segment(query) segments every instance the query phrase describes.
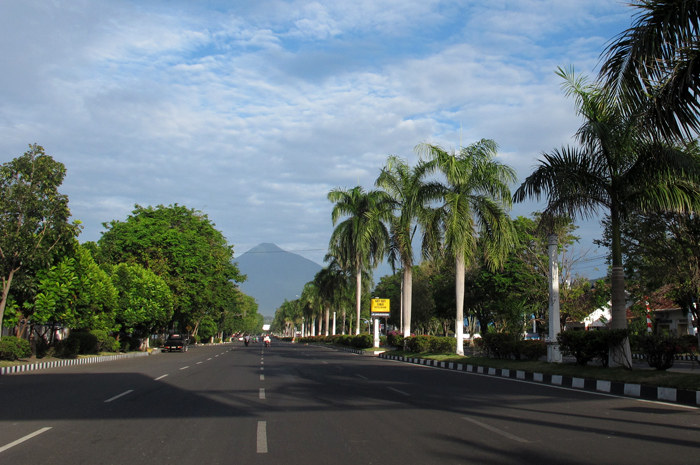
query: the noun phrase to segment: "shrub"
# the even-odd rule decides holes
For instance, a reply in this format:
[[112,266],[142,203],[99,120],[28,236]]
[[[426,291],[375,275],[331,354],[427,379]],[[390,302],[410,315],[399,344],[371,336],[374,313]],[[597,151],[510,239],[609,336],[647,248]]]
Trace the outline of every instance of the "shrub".
[[80,339],[72,337],[72,333],[68,338],[62,340],[57,343],[56,350],[57,355],[64,358],[76,358],[79,352],[80,348]]
[[684,353],[693,353],[697,352],[698,348],[698,340],[697,336],[689,335],[684,335],[679,338],[679,343]]
[[429,340],[429,351],[436,353],[445,353],[447,354],[456,352],[456,338],[450,337],[431,337]]
[[403,349],[404,343],[404,336],[397,331],[392,331],[388,333],[387,340],[387,344],[392,347],[399,349]]
[[682,351],[681,342],[679,338],[667,335],[644,334],[639,339],[640,349],[642,350],[650,367],[656,368],[658,370],[666,370],[674,365],[674,356],[678,353]]
[[488,354],[493,356],[499,359],[515,357],[516,359],[520,359],[520,348],[518,336],[507,333],[487,332],[482,337],[482,343]]
[[412,336],[404,339],[407,349],[412,352],[419,353],[428,352],[430,348],[430,336]]
[[568,331],[562,332],[558,335],[557,339],[560,345],[561,352],[565,355],[573,355],[576,359],[576,365],[586,365],[589,361],[599,358],[603,366],[608,366],[609,362],[609,353],[612,348],[618,346],[623,343],[628,336],[627,330],[617,329],[619,330],[581,331]]
[[215,338],[214,339],[214,343],[221,343],[221,338],[217,337]]
[[353,337],[351,342],[352,346],[360,349],[365,348],[369,348],[373,346],[373,337],[368,334],[361,334]]
[[519,341],[520,349],[520,354],[526,359],[535,361],[542,357],[547,355],[547,346],[544,341],[532,340],[523,340]]
[[83,355],[88,354],[97,353],[98,349],[98,337],[93,334],[89,332],[75,331],[71,331],[67,339],[68,340],[78,340],[78,352],[76,353]]
[[13,361],[22,358],[31,356],[31,349],[28,341],[14,336],[5,336],[0,341],[0,359]]
[[109,336],[106,341],[104,345],[104,349],[103,350],[107,352],[119,352],[120,346],[119,340],[118,342],[116,338]]
[[112,351],[107,349],[108,341],[110,337],[106,331],[100,330],[93,330],[89,333],[96,337],[97,342],[96,343],[96,351],[99,352],[108,351]]

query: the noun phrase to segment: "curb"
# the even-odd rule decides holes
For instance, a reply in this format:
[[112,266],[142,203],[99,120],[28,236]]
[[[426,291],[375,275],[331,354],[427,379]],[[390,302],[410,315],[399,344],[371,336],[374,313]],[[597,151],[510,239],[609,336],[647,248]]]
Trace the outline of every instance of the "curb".
[[5,375],[50,368],[85,364],[98,363],[122,359],[146,356],[151,355],[147,352],[138,352],[134,353],[105,356],[100,356],[78,359],[63,360],[57,361],[4,367],[0,367],[0,375]]
[[403,357],[381,354],[380,358],[453,370],[527,381],[548,385],[559,386],[584,391],[604,393],[624,397],[673,403],[696,407],[700,406],[700,391],[694,391],[635,384],[558,375],[554,375],[480,366],[468,364],[458,364],[425,359]]

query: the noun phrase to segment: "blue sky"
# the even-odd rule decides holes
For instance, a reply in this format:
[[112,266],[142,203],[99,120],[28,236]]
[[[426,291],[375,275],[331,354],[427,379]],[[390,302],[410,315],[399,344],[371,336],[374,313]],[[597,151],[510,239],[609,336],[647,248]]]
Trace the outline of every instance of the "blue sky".
[[[487,137],[499,143],[501,160],[517,169],[521,181],[530,173],[541,153],[570,143],[580,123],[571,100],[564,98],[555,69],[573,65],[578,72],[593,76],[606,42],[629,26],[633,10],[618,0],[540,0],[444,1],[417,0],[327,1],[63,1],[0,2],[0,163],[19,156],[35,141],[69,170],[61,191],[68,195],[73,216],[84,223],[81,241],[99,239],[103,221],[124,220],[135,205],[178,204],[205,211],[240,254],[262,242],[270,242],[321,263],[332,228],[327,192],[335,187],[372,186],[388,154],[415,161],[414,146],[425,141],[453,148]],[[581,272],[594,278],[605,273],[601,250],[589,254]],[[602,232],[597,220],[579,224],[583,252]],[[543,206],[530,202],[515,206],[513,215],[527,215]]]

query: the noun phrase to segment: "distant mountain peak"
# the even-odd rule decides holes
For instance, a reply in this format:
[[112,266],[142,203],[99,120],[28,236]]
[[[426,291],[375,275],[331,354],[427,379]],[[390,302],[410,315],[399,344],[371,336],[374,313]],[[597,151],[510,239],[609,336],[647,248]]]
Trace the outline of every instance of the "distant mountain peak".
[[244,253],[262,253],[281,252],[285,251],[273,243],[261,243]]
[[275,310],[286,300],[291,300],[300,295],[304,285],[313,279],[316,273],[322,269],[320,265],[306,258],[291,252],[285,251],[273,243],[261,243],[246,252],[236,259],[241,272],[247,276],[247,281],[240,284],[241,291],[255,298],[259,305],[259,313],[265,316],[274,315]]

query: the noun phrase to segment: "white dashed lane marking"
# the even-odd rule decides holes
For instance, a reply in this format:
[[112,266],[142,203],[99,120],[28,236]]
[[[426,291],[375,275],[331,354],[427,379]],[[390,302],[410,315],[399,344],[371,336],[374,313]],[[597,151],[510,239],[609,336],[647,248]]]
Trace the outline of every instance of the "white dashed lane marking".
[[51,427],[44,427],[28,435],[27,435],[0,448],[0,453],[26,441],[47,431],[53,428]]
[[133,392],[133,390],[129,390],[122,393],[104,401],[106,403],[112,402],[113,401],[123,396],[127,395],[132,392]]

